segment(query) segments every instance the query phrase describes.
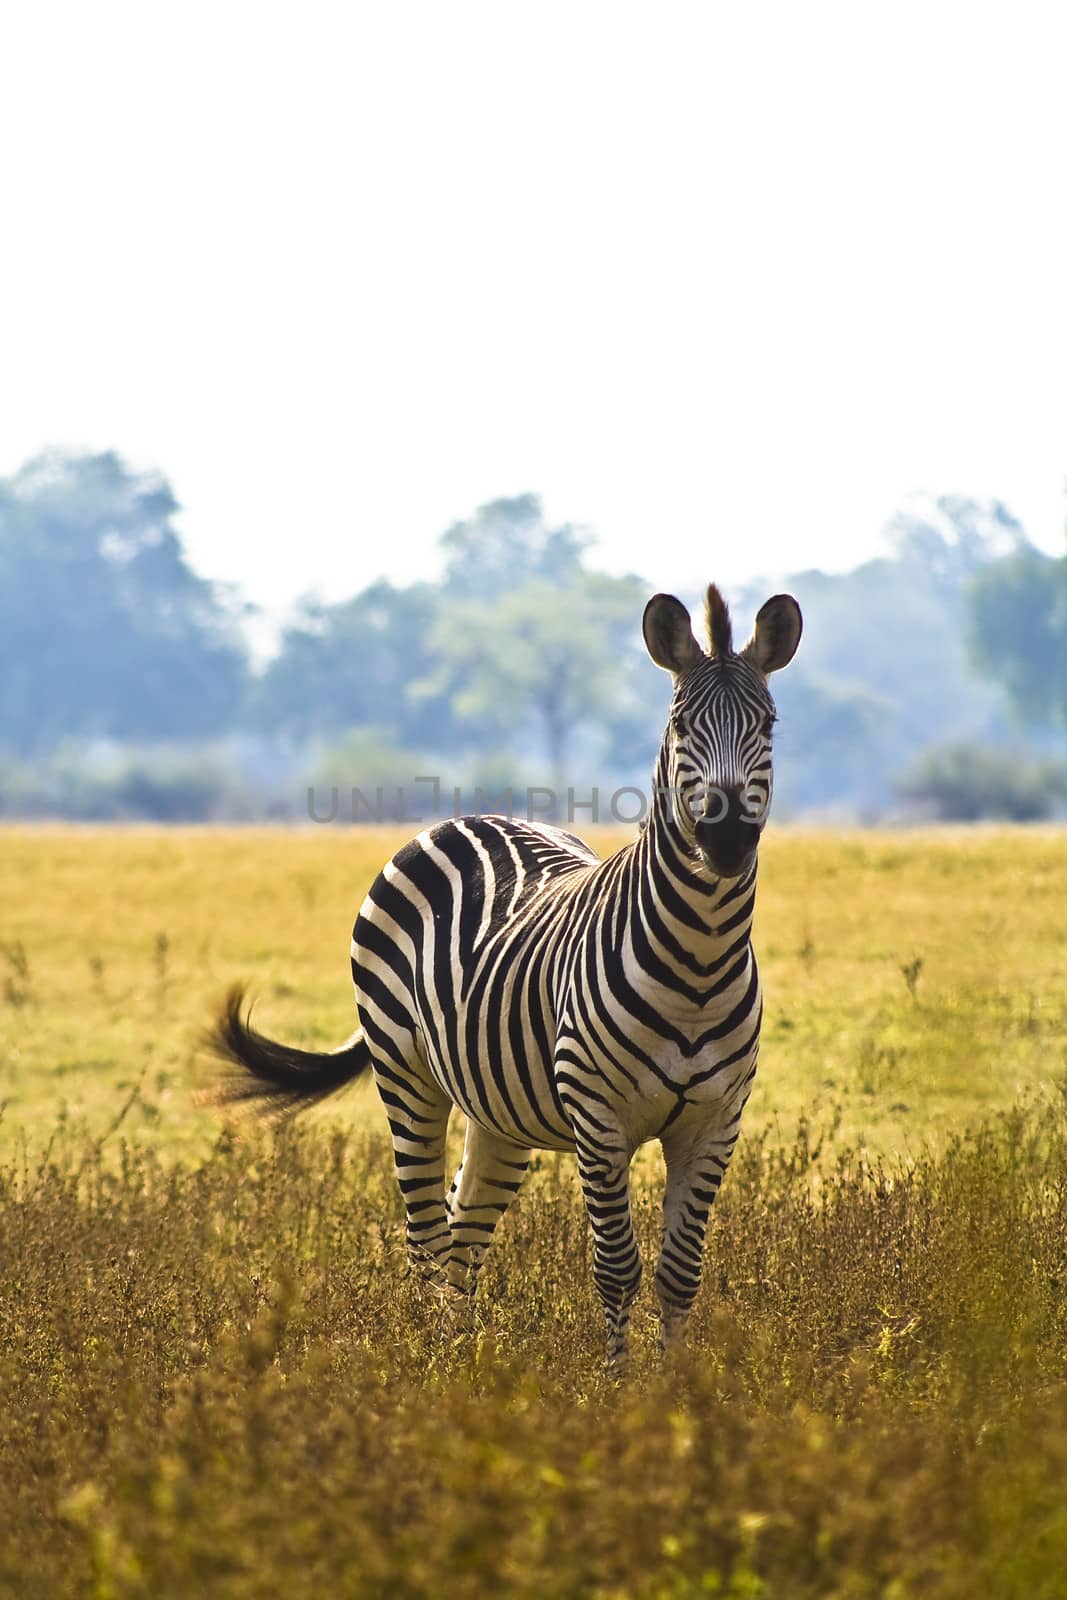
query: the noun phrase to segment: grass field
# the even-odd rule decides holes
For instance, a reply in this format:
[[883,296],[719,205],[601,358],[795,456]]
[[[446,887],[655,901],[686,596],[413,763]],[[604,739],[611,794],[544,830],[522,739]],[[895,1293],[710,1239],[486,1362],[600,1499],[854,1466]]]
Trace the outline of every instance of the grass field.
[[[101,1134],[134,1086],[138,1096],[125,1121],[128,1134],[169,1154],[196,1159],[210,1150],[218,1125],[191,1101],[197,1034],[231,980],[250,979],[265,1029],[321,1048],[341,1042],[356,1025],[347,957],[351,927],[365,890],[404,834],[323,826],[301,830],[0,829],[0,1052],[7,1105],[0,1140],[48,1138],[63,1114]],[[907,1150],[1064,1081],[1067,1060],[1067,835],[1036,830],[832,835],[782,831],[765,841],[755,936],[768,1004],[759,1074],[746,1125],[750,1130],[775,1121],[788,1137],[801,1114],[822,1123],[839,1116],[843,1137],[881,1151]],[[332,1118],[379,1121],[376,1098],[359,1088]],[[603,854],[620,845],[625,834],[590,835]]]
[[[0,1061],[6,1105],[0,1129],[0,1594],[16,1596],[574,1596],[610,1597],[1061,1596],[1067,1591],[1067,1101],[1067,837],[1040,831],[770,836],[764,846],[757,937],[769,1008],[759,1080],[713,1224],[689,1356],[665,1373],[658,1365],[649,1285],[639,1303],[633,1376],[620,1388],[604,1372],[584,1221],[571,1162],[544,1156],[498,1234],[474,1328],[458,1329],[403,1270],[400,1216],[375,1096],[360,1089],[276,1138],[259,1127],[224,1127],[195,1101],[197,1032],[230,980],[251,978],[266,1030],[320,1046],[338,1043],[353,1027],[346,944],[360,897],[397,837],[325,827],[301,832],[0,830]],[[647,1261],[655,1252],[657,1159],[641,1159],[637,1214]]]

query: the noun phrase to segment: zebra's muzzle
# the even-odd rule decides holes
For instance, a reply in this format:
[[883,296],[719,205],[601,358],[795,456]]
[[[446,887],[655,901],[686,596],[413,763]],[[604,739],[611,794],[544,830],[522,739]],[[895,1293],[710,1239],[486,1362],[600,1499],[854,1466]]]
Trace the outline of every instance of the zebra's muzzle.
[[749,868],[755,856],[761,832],[759,824],[751,820],[740,791],[719,791],[719,804],[697,822],[695,828],[696,844],[705,863],[715,876],[728,879],[741,877]]

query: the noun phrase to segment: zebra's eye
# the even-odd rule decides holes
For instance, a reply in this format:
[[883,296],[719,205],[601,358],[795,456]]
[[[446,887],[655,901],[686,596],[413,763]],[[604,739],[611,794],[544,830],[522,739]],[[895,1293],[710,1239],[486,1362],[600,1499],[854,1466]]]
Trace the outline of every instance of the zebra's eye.
[[765,717],[762,726],[762,731],[763,735],[767,740],[771,740],[774,724],[777,719],[774,713],[768,713]]
[[676,738],[685,738],[688,732],[688,728],[683,718],[677,714],[672,714],[670,720],[671,730]]

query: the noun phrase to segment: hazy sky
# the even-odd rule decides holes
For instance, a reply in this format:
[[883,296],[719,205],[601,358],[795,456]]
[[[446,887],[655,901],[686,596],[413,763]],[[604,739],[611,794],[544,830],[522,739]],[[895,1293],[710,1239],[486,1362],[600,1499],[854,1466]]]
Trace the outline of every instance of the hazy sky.
[[439,531],[486,499],[540,489],[552,516],[593,525],[605,566],[638,569],[667,589],[695,574],[728,578],[812,564],[844,566],[875,549],[886,518],[912,490],[1001,496],[1046,548],[1062,545],[1067,465],[1067,12],[1049,3],[773,4],[474,3],[62,5],[39,1],[5,8],[0,47],[0,474],[49,443],[111,449],[167,472],[184,507],[181,526],[194,563],[274,606],[308,589],[339,597],[382,571],[403,579],[428,569]]

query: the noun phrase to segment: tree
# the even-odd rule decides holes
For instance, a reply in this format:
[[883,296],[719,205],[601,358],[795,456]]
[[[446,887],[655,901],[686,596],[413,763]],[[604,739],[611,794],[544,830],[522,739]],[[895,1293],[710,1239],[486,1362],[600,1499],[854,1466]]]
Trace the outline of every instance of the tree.
[[964,495],[943,495],[935,498],[926,496],[915,497],[907,509],[899,511],[889,522],[886,537],[898,560],[907,565],[921,567],[929,579],[956,590],[979,569],[1000,558],[1028,547],[1023,527],[1000,500],[978,501]]
[[566,788],[568,758],[576,738],[593,722],[630,731],[634,707],[649,679],[637,643],[646,588],[640,580],[583,573],[564,588],[538,577],[494,600],[455,601],[442,607],[432,641],[440,665],[423,687],[426,693],[447,693],[457,717],[489,738],[539,745],[547,758],[551,781],[558,795]]
[[544,751],[557,786],[560,782],[575,729],[595,719],[609,726],[627,760],[638,723],[648,739],[647,691],[661,687],[640,646],[639,618],[647,592],[642,582],[587,572],[583,562],[589,540],[570,525],[547,526],[538,496],[528,494],[488,503],[441,535],[446,568],[440,585],[421,583],[402,588],[378,581],[341,606],[305,606],[255,691],[259,725],[299,738],[373,729],[400,748],[465,756]]
[[939,820],[969,822],[987,819],[1003,819],[1018,822],[1042,820],[1056,813],[1067,796],[1067,767],[1060,763],[1028,759],[1011,752],[992,750],[965,742],[958,742],[923,753],[898,785],[900,793]]
[[429,643],[440,605],[439,589],[427,582],[399,588],[382,579],[344,603],[331,606],[306,603],[254,691],[255,719],[262,728],[299,740],[336,734],[348,729],[374,727],[408,748],[438,749],[456,737],[451,711],[444,697],[412,697],[409,687],[432,672],[434,659]]
[[[1011,736],[1010,708],[1000,681],[987,682],[977,675],[964,643],[970,588],[983,574],[1026,548],[1021,528],[999,502],[979,502],[960,496],[916,499],[892,521],[887,534],[892,553],[838,574],[802,570],[775,583],[795,594],[804,614],[804,635],[796,667],[772,685],[781,720],[776,733],[776,791],[787,806],[877,813],[893,803],[895,780],[921,750],[941,744],[949,735],[975,743],[998,744]],[[769,589],[750,585],[738,599],[737,615],[752,614]]]
[[486,503],[470,518],[454,523],[439,540],[446,557],[444,588],[447,595],[468,600],[488,600],[513,591],[530,582],[541,581],[564,587],[582,577],[584,553],[592,539],[569,523],[552,528],[546,524],[539,495],[528,493]]
[[223,591],[191,572],[172,522],[180,507],[162,475],[132,472],[115,453],[72,455],[54,452],[30,460],[13,478],[0,482],[0,742],[27,753],[47,749],[62,737],[181,738],[214,734],[231,726],[245,693],[247,658],[234,610]]
[[1031,724],[1067,721],[1067,557],[1054,559],[1029,546],[979,572],[970,587],[967,641],[971,658],[979,673],[1002,684],[1020,721]]

